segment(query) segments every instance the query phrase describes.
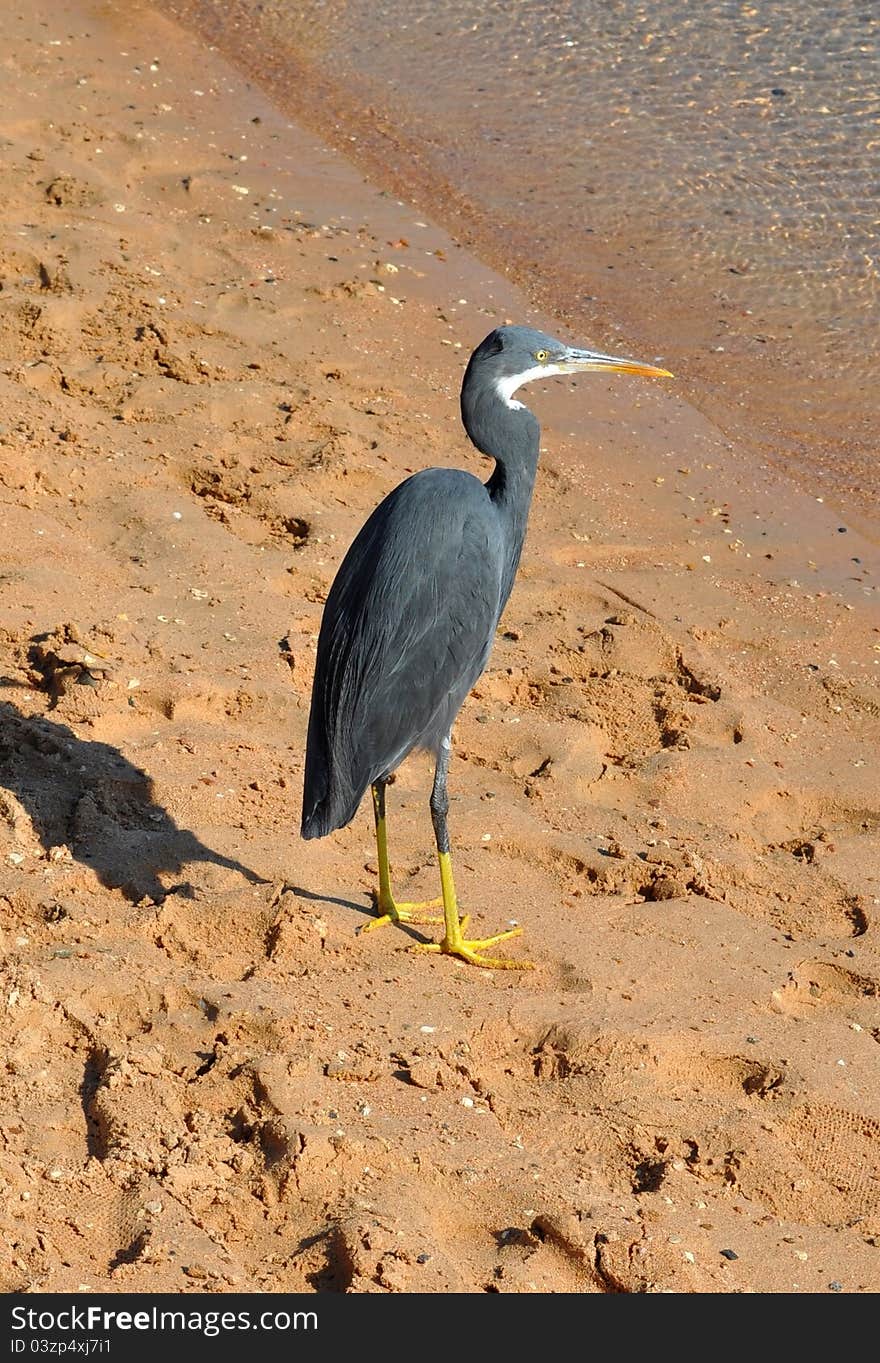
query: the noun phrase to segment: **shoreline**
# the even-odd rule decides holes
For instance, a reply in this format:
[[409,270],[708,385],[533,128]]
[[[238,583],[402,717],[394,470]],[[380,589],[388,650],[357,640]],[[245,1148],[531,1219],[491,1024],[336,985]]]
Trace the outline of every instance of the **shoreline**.
[[[769,318],[733,274],[721,272],[710,291],[682,257],[674,264],[664,255],[642,259],[639,232],[625,223],[615,237],[592,231],[578,246],[578,264],[546,240],[540,262],[525,224],[507,213],[497,222],[488,205],[453,181],[454,165],[434,144],[438,132],[422,111],[406,106],[421,124],[421,139],[403,128],[379,81],[347,68],[329,69],[320,38],[311,31],[285,36],[293,17],[266,5],[257,12],[247,3],[224,4],[219,17],[213,0],[167,0],[160,7],[222,52],[300,122],[352,160],[368,178],[423,209],[464,245],[517,285],[536,306],[577,333],[585,330],[603,350],[653,350],[677,373],[680,392],[734,443],[750,450],[756,469],[769,463],[807,495],[820,495],[879,546],[876,458],[876,410],[862,378],[845,370],[828,371],[817,336],[800,346],[788,335],[782,315]],[[787,391],[783,399],[767,372],[785,374]],[[702,290],[700,303],[692,301],[695,285]]]
[[[544,450],[522,564],[489,667],[462,711],[453,749],[450,820],[459,892],[481,931],[516,916],[534,972],[515,979],[408,952],[406,933],[356,934],[370,912],[376,865],[367,810],[333,838],[303,844],[296,835],[311,672],[322,603],[344,549],[375,503],[413,469],[439,462],[487,471],[460,431],[457,389],[469,350],[500,320],[544,321],[515,288],[294,123],[218,55],[151,9],[37,0],[28,15],[0,17],[15,117],[8,121],[0,370],[1,618],[4,686],[0,704],[0,1038],[9,1061],[0,1082],[0,1285],[7,1291],[829,1291],[877,1290],[876,1053],[880,988],[877,626],[869,542],[719,433],[672,390],[636,382],[533,385]],[[425,763],[403,767],[390,795],[389,830],[398,894],[411,899],[435,894]]]

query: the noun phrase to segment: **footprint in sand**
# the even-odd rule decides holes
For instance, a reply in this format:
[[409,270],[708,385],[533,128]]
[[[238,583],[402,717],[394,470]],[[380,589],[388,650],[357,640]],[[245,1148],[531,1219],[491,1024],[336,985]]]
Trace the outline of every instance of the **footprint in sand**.
[[[880,1023],[880,983],[871,977],[832,963],[816,959],[800,962],[790,973],[786,984],[772,992],[772,1004],[778,1011],[797,1017],[807,1017],[819,1010],[836,1010],[847,1016],[871,1012],[874,1016],[875,1025]],[[866,1002],[870,1005],[867,1010],[863,1006]]]

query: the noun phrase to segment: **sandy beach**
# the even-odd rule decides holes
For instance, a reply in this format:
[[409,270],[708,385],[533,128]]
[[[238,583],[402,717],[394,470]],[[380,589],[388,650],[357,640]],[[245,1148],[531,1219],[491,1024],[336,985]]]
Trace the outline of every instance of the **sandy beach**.
[[[298,836],[305,728],[321,607],[343,552],[371,508],[410,471],[433,464],[489,471],[460,429],[457,394],[468,353],[493,326],[509,319],[559,329],[507,281],[294,123],[215,52],[146,7],[40,1],[0,16],[5,94],[0,309],[0,1039],[0,1289],[27,1291],[644,1292],[872,1292],[880,1289],[880,864],[878,536],[737,446],[670,386],[623,377],[531,386],[545,447],[522,566],[489,667],[464,708],[454,737],[450,819],[460,898],[480,932],[519,922],[531,973],[491,972],[412,952],[404,930],[360,936],[377,872],[369,808],[332,838],[304,844]],[[412,758],[389,791],[391,854],[401,898],[436,894],[427,759]]]

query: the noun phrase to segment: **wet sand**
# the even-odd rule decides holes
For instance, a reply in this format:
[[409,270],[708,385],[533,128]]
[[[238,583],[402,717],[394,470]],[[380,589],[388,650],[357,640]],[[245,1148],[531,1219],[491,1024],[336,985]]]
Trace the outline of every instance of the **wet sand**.
[[[530,390],[545,448],[522,569],[491,661],[457,725],[450,815],[461,898],[482,932],[519,920],[531,974],[490,973],[409,952],[403,931],[362,936],[376,870],[368,809],[334,837],[305,845],[297,836],[308,694],[322,603],[346,544],[379,498],[413,469],[436,462],[486,470],[458,427],[457,392],[468,351],[497,321],[542,319],[512,286],[295,125],[221,59],[148,9],[36,2],[26,14],[0,17],[7,85],[0,391],[0,641],[0,970],[0,1284],[5,1290],[642,1291],[876,1291],[880,1285],[878,839],[877,761],[880,646],[871,542],[732,441],[669,386],[585,380]],[[435,894],[426,762],[413,759],[390,790],[392,857],[402,898]]]

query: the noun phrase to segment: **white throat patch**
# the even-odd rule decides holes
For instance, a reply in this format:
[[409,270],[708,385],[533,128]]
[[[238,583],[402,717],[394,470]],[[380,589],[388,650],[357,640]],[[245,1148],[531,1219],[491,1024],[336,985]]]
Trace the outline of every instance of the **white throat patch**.
[[523,408],[523,404],[513,399],[513,395],[522,385],[538,379],[550,377],[565,372],[556,364],[537,364],[532,367],[517,374],[498,379],[496,383],[496,391],[503,402],[510,408],[515,410]]

